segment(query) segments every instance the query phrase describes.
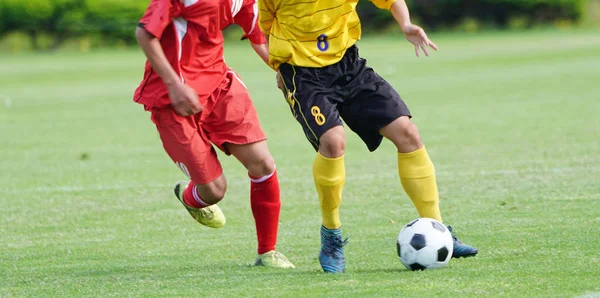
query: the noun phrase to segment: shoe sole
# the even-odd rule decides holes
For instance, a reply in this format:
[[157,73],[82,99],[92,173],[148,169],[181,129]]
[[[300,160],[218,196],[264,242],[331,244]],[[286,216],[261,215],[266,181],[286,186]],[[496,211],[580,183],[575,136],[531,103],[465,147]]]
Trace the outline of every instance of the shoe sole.
[[464,258],[475,257],[478,253],[477,251],[476,253],[463,255],[457,256],[453,256],[451,257],[457,259]]
[[335,274],[338,273],[343,273],[346,271],[344,270],[326,270],[325,267],[332,269],[336,269],[328,266],[325,266],[321,265],[321,267],[325,273]]

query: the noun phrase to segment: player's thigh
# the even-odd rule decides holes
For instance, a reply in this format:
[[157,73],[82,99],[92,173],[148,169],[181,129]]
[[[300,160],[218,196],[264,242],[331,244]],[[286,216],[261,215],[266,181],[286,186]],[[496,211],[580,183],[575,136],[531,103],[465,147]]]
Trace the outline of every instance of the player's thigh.
[[186,117],[178,115],[169,107],[161,109],[156,109],[152,110],[152,119],[156,126],[164,148],[169,156],[188,178],[198,185],[206,185],[218,179],[222,174],[222,168],[217,156],[216,152],[207,137],[197,125],[198,115]]
[[337,103],[343,101],[339,93],[328,86],[316,75],[316,69],[298,67],[287,64],[283,64],[280,68],[280,72],[284,87],[284,95],[287,102],[294,117],[301,126],[307,139],[316,150],[318,150],[322,136],[329,130],[342,124],[337,106]]
[[350,91],[351,96],[347,101],[342,104],[340,110],[341,116],[349,127],[364,141],[370,151],[377,149],[383,139],[380,130],[397,119],[403,116],[411,117],[410,111],[405,103],[395,89],[386,81],[378,75],[370,68],[366,67],[359,75],[355,83]]

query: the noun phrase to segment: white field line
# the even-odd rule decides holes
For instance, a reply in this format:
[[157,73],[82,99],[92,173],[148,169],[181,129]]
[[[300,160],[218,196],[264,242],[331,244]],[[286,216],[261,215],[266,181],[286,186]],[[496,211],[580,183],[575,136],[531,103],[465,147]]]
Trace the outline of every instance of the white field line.
[[[579,171],[592,172],[600,172],[600,166],[580,166],[578,167],[567,167],[540,169],[529,169],[517,170],[513,169],[483,170],[476,172],[468,172],[460,171],[454,172],[449,170],[437,171],[437,176],[465,177],[480,176],[529,176],[523,178],[531,178],[531,175],[539,176],[549,174],[562,175]],[[93,185],[85,186],[75,185],[77,186],[69,185],[45,186],[22,189],[4,189],[0,190],[0,194],[17,194],[25,192],[70,192],[93,191],[118,190],[143,189],[168,189],[174,186],[174,184],[135,185]],[[354,175],[351,173],[347,173],[347,181],[367,181],[384,178],[396,178],[398,174],[393,171],[386,171],[385,173],[377,174],[370,174]],[[233,186],[246,185],[250,182],[246,179],[240,180],[234,180],[228,179],[228,185]],[[299,179],[294,179],[281,175],[279,179],[281,183],[297,182]],[[308,184],[312,184],[312,180],[309,173],[307,173],[305,179],[301,179]]]
[[600,292],[595,292],[597,293],[589,293],[579,296],[575,297],[578,298],[600,298]]

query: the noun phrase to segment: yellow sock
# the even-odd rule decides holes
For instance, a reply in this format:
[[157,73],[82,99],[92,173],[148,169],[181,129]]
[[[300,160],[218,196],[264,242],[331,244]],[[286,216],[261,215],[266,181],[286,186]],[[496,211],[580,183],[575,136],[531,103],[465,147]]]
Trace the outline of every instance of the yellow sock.
[[439,207],[439,199],[434,167],[432,162],[429,157],[424,147],[413,152],[407,153],[398,153],[398,170],[402,186],[413,202],[420,216],[435,219],[441,222],[442,220]]
[[345,182],[345,172],[344,157],[334,158],[329,158],[325,157],[318,152],[313,165],[313,175],[316,188],[319,196],[322,215],[322,223],[325,228],[330,229],[337,229],[341,227],[341,223],[339,217],[339,207],[341,203],[343,187]]

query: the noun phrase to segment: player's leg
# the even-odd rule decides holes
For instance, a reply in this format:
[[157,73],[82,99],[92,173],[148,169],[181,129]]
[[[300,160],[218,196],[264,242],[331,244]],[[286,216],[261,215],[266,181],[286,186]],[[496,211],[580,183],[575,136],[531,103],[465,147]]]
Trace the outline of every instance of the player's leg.
[[435,219],[442,222],[439,206],[439,198],[434,167],[422,142],[417,128],[415,124],[411,122],[408,116],[402,116],[380,129],[380,133],[395,144],[397,148],[398,170],[401,183],[404,189],[413,202],[420,216]]
[[322,215],[322,224],[327,229],[338,229],[342,226],[339,216],[339,207],[341,203],[343,187],[345,182],[345,176],[344,153],[346,142],[345,129],[340,125],[331,128],[321,135],[317,154],[313,163],[313,176],[315,185],[319,196]]
[[345,183],[345,176],[344,153],[346,142],[345,132],[343,126],[338,125],[326,131],[319,139],[319,144],[318,151],[313,164],[313,176],[315,185],[319,196],[322,218],[322,224],[320,232],[321,236],[321,249],[319,258],[323,271],[331,273],[340,273],[345,271],[345,259],[343,248],[346,242],[342,240],[342,235],[341,222],[339,216],[339,209],[341,204],[343,188]]
[[[335,73],[327,73],[320,69],[302,68],[284,64],[280,70],[285,95],[294,116],[303,128],[305,135],[317,153],[313,163],[313,176],[316,189],[319,197],[322,216],[320,262],[324,271],[333,273],[344,272],[345,268],[341,224],[339,216],[339,209],[342,199],[342,193],[345,182],[345,176],[344,153],[346,142],[345,132],[336,106],[341,100],[338,95],[333,93],[328,85],[339,75]],[[314,72],[320,72],[317,76]]]
[[[371,151],[375,150],[380,144],[383,136],[391,140],[397,148],[398,171],[403,188],[411,199],[421,217],[426,217],[442,221],[439,206],[439,199],[434,167],[421,140],[417,127],[410,120],[411,115],[409,109],[392,86],[367,66],[365,59],[356,59],[357,74],[349,89],[353,97],[343,108],[342,116],[350,128],[354,130],[363,140]],[[467,254],[473,255],[477,253],[476,249],[455,241],[456,255]],[[358,51],[354,51],[357,56]]]
[[[432,162],[422,142],[416,125],[410,121],[409,117],[403,116],[393,121],[380,130],[381,134],[393,142],[396,146],[398,150],[398,169],[401,183],[406,192],[413,202],[421,217],[426,217],[435,219],[442,222],[439,205],[439,200],[434,167]],[[452,257],[456,258],[473,256],[479,253],[477,249],[463,243],[453,234],[454,248]],[[452,233],[452,228],[448,226],[449,229]]]
[[257,252],[258,256],[254,265],[282,268],[296,268],[283,254],[276,251],[276,247],[281,204],[279,183],[274,160],[269,151],[267,146],[267,142],[263,140],[249,144],[225,144],[226,148],[247,168],[251,183],[250,188],[250,198],[251,208],[255,222],[258,244]]
[[223,198],[226,188],[226,181],[215,151],[197,124],[198,115],[186,117],[178,115],[169,107],[165,108],[152,110],[152,119],[156,125],[165,150],[174,162],[191,181],[182,181],[176,184],[174,191],[176,196],[193,218],[200,223],[209,227],[218,228],[223,226],[226,220],[221,210],[216,204]]
[[235,73],[231,71],[228,75],[222,88],[217,96],[213,97],[215,104],[210,115],[205,120],[205,127],[211,141],[228,154],[233,154],[247,169],[251,181],[250,196],[251,208],[255,221],[258,244],[258,257],[255,264],[280,268],[294,268],[293,264],[289,262],[285,256],[275,250],[277,239],[280,208],[280,189],[274,161],[268,149],[266,142],[266,136],[260,125],[257,114],[247,90]]
[[[398,169],[404,189],[412,200],[421,217],[427,217],[441,221],[438,203],[438,195],[433,166],[424,148],[415,125],[410,120],[410,111],[395,90],[383,79],[376,74],[373,69],[367,66],[365,59],[356,59],[354,67],[356,71],[355,78],[349,85],[348,91],[352,98],[342,105],[342,116],[350,128],[354,130],[368,146],[369,150],[374,151],[380,144],[384,136],[396,144],[398,151]],[[358,50],[354,47],[351,52],[358,57]]]

